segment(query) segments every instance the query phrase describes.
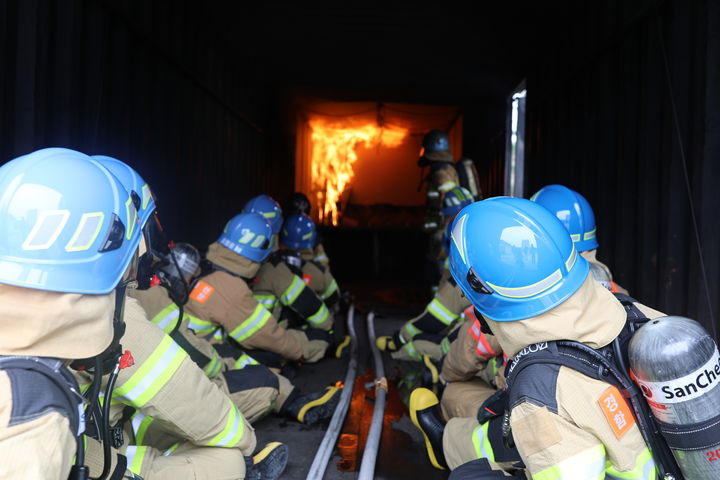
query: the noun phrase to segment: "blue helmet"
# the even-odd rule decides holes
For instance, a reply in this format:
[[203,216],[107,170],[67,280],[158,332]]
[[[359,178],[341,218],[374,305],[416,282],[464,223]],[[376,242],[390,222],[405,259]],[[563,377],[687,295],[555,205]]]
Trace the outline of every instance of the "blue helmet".
[[423,146],[425,153],[435,152],[440,151],[450,151],[450,146],[448,137],[446,133],[442,131],[438,130],[432,130],[426,134],[423,139]]
[[0,167],[0,283],[48,291],[85,294],[106,294],[113,290],[122,278],[137,250],[141,236],[136,209],[130,196],[116,177],[85,154],[64,148],[47,148],[15,159]]
[[582,252],[598,248],[596,233],[596,226],[594,214],[590,205],[582,195],[562,185],[548,185],[533,195],[530,200],[542,205],[557,217],[563,224],[570,235],[578,251]]
[[317,234],[316,227],[311,218],[304,214],[293,214],[286,219],[283,225],[280,237],[280,244],[287,247],[295,249],[311,249],[315,247],[317,240]]
[[156,208],[154,197],[148,185],[138,173],[131,167],[125,163],[115,158],[102,155],[94,155],[93,158],[106,168],[121,181],[125,188],[130,194],[136,207],[140,221],[140,225],[144,226]]
[[539,315],[562,303],[581,287],[588,274],[588,263],[579,255],[562,224],[546,209],[528,200],[508,197],[497,197],[471,204],[458,215],[453,223],[449,257],[451,274],[475,308],[488,318],[497,321],[516,321]]
[[243,208],[242,213],[256,213],[261,215],[269,221],[272,228],[272,233],[277,234],[280,232],[283,222],[282,210],[279,204],[271,197],[265,194],[261,194],[249,200]]
[[473,194],[463,187],[458,186],[453,188],[447,192],[443,198],[441,213],[446,218],[452,217],[462,210],[466,206],[474,202]]
[[270,224],[267,219],[256,213],[242,213],[233,217],[227,224],[223,232],[219,238],[218,243],[241,256],[257,262],[263,262],[272,251],[272,246],[271,242],[273,233]]

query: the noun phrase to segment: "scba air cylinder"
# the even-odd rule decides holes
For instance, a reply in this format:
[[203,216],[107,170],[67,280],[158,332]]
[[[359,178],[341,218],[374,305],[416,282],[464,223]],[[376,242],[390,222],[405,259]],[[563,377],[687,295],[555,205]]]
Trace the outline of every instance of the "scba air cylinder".
[[648,322],[634,334],[629,346],[629,359],[634,376],[654,414],[684,476],[689,480],[720,479],[720,376],[720,355],[714,341],[697,321],[681,317],[662,317]]

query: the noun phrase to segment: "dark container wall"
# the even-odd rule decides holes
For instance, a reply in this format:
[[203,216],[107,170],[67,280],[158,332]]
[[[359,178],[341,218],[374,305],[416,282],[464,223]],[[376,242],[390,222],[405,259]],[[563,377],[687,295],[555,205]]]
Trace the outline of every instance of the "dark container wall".
[[0,1],[0,148],[0,163],[42,147],[62,146],[93,154],[107,154],[125,161],[140,171],[159,199],[160,216],[173,239],[193,242],[201,249],[217,237],[226,222],[253,195],[264,192],[283,198],[292,188],[292,159],[270,120],[261,72],[229,53],[209,28],[202,27],[202,15],[180,2],[49,0],[27,0],[19,1]]
[[[717,217],[720,205],[720,133],[719,114],[720,3],[712,0],[704,1],[625,2],[617,0],[590,5],[578,15],[569,45],[541,73],[528,77],[528,150],[526,190],[529,196],[545,184],[560,183],[582,192],[594,207],[598,223],[599,258],[610,265],[616,280],[642,302],[670,314],[683,314],[697,319],[712,331],[711,308],[716,322],[720,309],[719,283],[720,277],[720,229]],[[692,217],[690,199],[695,212],[709,289],[705,288]],[[686,187],[681,149],[685,152],[690,190]],[[673,105],[678,113],[676,126]]]

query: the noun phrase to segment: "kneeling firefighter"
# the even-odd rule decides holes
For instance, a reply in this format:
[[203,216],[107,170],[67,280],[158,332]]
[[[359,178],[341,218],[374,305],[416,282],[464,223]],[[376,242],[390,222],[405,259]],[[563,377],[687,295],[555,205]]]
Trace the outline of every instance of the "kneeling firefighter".
[[253,296],[279,319],[283,307],[291,310],[307,325],[302,329],[289,329],[290,334],[302,345],[304,360],[310,364],[323,358],[332,338],[329,333],[334,323],[333,315],[322,300],[305,282],[288,267],[281,252],[277,251],[279,236],[283,223],[282,211],[278,203],[267,195],[260,195],[248,201],[244,207],[242,212],[260,214],[269,221],[272,231],[272,239],[273,253],[267,256],[257,272],[252,286]]
[[[126,297],[122,317],[126,326],[121,342],[131,356],[122,369],[102,378],[103,385],[115,385],[110,398],[103,399],[103,415],[113,427],[111,436],[103,436],[103,447],[111,444],[125,454],[129,470],[146,478],[196,478],[209,475],[213,478],[277,478],[287,462],[287,447],[279,443],[270,444],[255,457],[251,456],[257,443],[254,432],[242,414],[226,395],[210,381],[177,343],[149,320],[146,313],[136,299]],[[153,196],[144,180],[129,166],[112,157],[93,157],[129,189],[129,199],[121,205],[137,213],[127,234],[140,236],[139,278],[147,278],[144,269],[151,265],[148,257],[157,255],[168,246],[159,241]],[[88,462],[97,456],[96,442],[88,441]],[[82,387],[88,383],[88,375],[79,371],[75,376]],[[134,274],[129,289],[135,288]]]
[[[87,479],[89,474],[100,478],[102,470],[83,466],[86,460],[82,434],[85,429],[84,418],[102,423],[96,415],[101,374],[115,366],[121,350],[119,342],[123,330],[122,309],[126,281],[131,277],[140,235],[135,225],[136,215],[127,193],[118,180],[84,154],[64,148],[50,148],[34,152],[7,163],[0,168],[0,223],[3,234],[0,238],[0,319],[0,457],[0,478]],[[78,384],[66,367],[70,359],[77,359],[72,366],[86,369],[95,380],[82,399]],[[84,400],[89,407],[82,416]]]
[[548,185],[536,192],[530,199],[546,208],[558,218],[569,232],[576,249],[591,265],[591,269],[595,271],[600,269],[605,272],[592,273],[597,278],[602,278],[601,283],[606,282],[611,292],[618,292],[627,295],[628,291],[614,282],[610,269],[596,258],[599,245],[597,239],[597,231],[594,213],[588,201],[581,194],[562,185]]
[[[649,320],[663,315],[620,294],[613,295],[588,275],[588,263],[579,255],[558,220],[546,211],[523,199],[497,198],[468,207],[454,223],[450,258],[452,274],[477,310],[483,314],[506,354],[513,358],[506,371],[510,424],[519,453],[533,478],[589,478],[606,477],[627,479],[682,478],[682,474],[669,451],[668,446],[691,448],[700,442],[684,429],[675,425],[668,442],[656,434],[647,403],[642,399],[627,370],[627,345],[636,329],[658,339],[651,329],[662,320]],[[661,379],[652,376],[663,365],[656,365],[656,369],[642,368],[646,380],[665,380],[669,372]],[[680,364],[687,365],[694,356],[681,354]],[[510,226],[514,228],[512,238],[504,234]],[[688,478],[700,478],[692,472]],[[499,256],[494,251],[508,253]],[[648,351],[640,346],[636,351]]]
[[[587,262],[579,256],[561,223],[545,209],[527,200],[508,198],[496,198],[474,204],[463,211],[454,223],[450,258],[452,274],[475,307],[487,320],[489,326],[512,361],[506,369],[508,414],[514,440],[523,463],[532,479],[581,478],[655,479],[659,475],[681,479],[681,474],[669,453],[667,444],[654,434],[647,407],[627,374],[616,366],[625,362],[626,345],[635,327],[662,314],[621,295],[613,295],[589,276]],[[449,467],[454,468],[474,459],[483,459],[486,465],[498,460],[497,441],[493,442],[492,422],[452,419],[444,428],[444,451]],[[474,449],[457,438],[476,439]],[[490,429],[482,435],[482,426],[490,423]],[[506,443],[512,440],[501,432]]]
[[[294,192],[286,202],[284,209],[285,216],[289,216],[295,214],[304,214],[310,217],[311,211],[311,205],[309,200],[306,195],[301,192]],[[315,245],[313,248],[313,255],[312,260],[321,264],[325,267],[329,268],[330,262],[320,238],[318,237]]]

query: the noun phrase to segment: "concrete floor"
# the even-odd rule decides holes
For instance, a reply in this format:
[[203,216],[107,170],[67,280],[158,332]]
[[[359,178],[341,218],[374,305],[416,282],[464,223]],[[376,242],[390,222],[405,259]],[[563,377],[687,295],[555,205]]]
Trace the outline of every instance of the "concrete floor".
[[[412,423],[406,413],[396,422],[386,424],[392,428],[392,432],[385,432],[379,450],[375,473],[375,479],[445,479],[449,474],[434,469],[427,459],[422,436]],[[255,424],[259,445],[272,441],[282,441],[290,447],[290,460],[282,478],[292,480],[305,478],[325,431],[325,424],[308,427],[284,418],[269,416]],[[317,391],[344,378],[347,361],[327,357],[316,364],[307,365],[286,374],[303,393]],[[363,375],[372,365],[367,339],[365,314],[356,314],[355,321],[358,338],[358,375]],[[378,336],[392,333],[410,317],[410,313],[403,315],[396,312],[390,312],[376,319],[376,332]],[[391,380],[415,369],[419,371],[419,366],[405,363],[401,365],[392,361],[388,355],[384,355],[386,375]],[[340,459],[336,451],[328,466],[324,478],[330,480],[356,479],[358,473],[338,471],[337,464]],[[337,320],[344,322],[344,317]]]

